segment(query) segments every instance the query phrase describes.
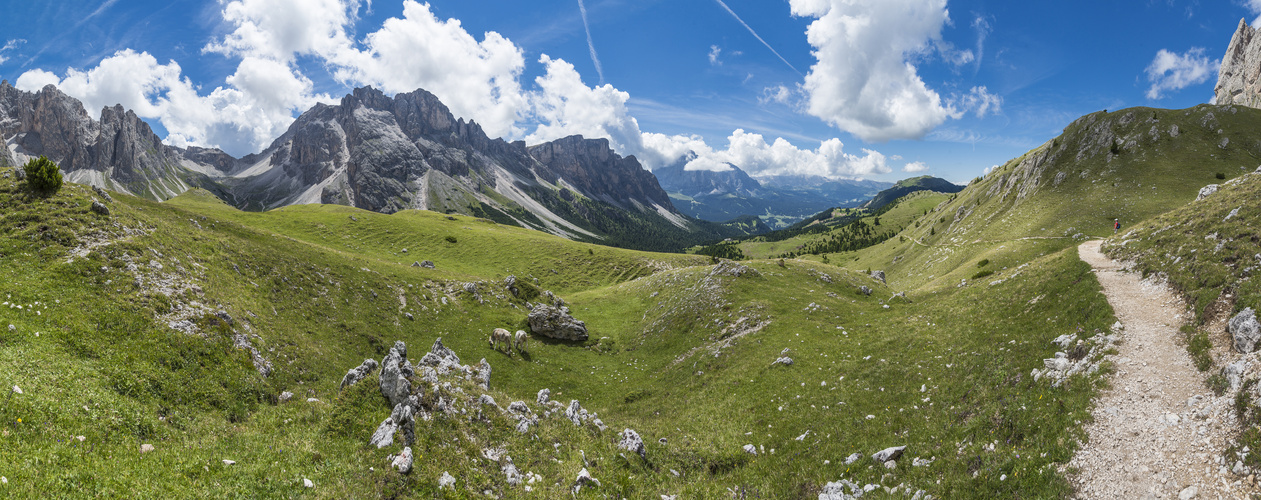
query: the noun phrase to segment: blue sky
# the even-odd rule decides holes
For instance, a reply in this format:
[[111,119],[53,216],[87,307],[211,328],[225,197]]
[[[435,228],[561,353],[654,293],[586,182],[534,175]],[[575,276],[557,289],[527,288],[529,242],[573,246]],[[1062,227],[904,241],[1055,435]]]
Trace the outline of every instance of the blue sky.
[[790,173],[892,180],[927,173],[962,183],[1054,137],[1075,118],[1094,111],[1139,106],[1183,108],[1210,101],[1220,60],[1241,17],[1253,22],[1261,12],[1261,1],[1150,0],[1143,2],[928,0],[432,0],[428,3],[394,0],[72,1],[4,3],[0,29],[0,77],[30,91],[52,82],[81,100],[95,117],[102,106],[120,103],[142,115],[169,144],[216,146],[238,156],[262,150],[302,112],[317,102],[335,102],[356,86],[373,85],[391,94],[422,87],[438,95],[458,115],[478,121],[494,136],[538,142],[576,133],[609,138],[620,153],[636,155],[649,169],[677,161],[690,151],[698,154],[687,168],[724,169],[731,162],[758,176]]

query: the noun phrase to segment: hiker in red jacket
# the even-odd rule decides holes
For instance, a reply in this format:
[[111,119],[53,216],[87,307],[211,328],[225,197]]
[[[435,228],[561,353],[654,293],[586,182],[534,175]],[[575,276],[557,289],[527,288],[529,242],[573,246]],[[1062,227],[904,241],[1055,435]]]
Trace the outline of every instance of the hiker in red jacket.
[[1119,221],[1119,217],[1118,219],[1114,219],[1114,234],[1115,234],[1120,231],[1119,230],[1120,225]]

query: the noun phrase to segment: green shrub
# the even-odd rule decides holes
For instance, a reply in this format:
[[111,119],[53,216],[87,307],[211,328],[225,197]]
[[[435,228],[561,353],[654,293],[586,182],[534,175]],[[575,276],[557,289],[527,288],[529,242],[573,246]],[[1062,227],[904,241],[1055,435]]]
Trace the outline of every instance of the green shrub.
[[45,156],[40,157],[29,160],[24,167],[28,183],[34,190],[49,192],[55,192],[59,190],[63,184],[63,177],[57,165]]
[[1215,173],[1215,178],[1220,180],[1224,180],[1226,177],[1224,173],[1218,172],[1219,173]]
[[445,237],[445,240],[450,243],[457,243],[457,238],[453,236],[449,235]]
[[972,278],[974,280],[983,278],[989,276],[993,274],[993,270],[983,270],[973,275]]
[[989,264],[990,261],[987,259],[983,259],[979,261],[976,264],[978,268],[979,268],[983,267]]

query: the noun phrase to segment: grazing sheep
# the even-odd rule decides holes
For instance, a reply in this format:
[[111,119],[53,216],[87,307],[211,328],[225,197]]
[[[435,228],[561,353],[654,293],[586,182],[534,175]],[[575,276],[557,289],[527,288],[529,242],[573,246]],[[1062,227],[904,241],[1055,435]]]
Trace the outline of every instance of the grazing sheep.
[[492,332],[489,338],[489,344],[497,351],[500,344],[507,346],[509,355],[511,354],[513,337],[510,332],[501,328],[495,328]]
[[527,333],[521,330],[515,331],[515,337],[513,343],[514,347],[523,353],[525,353],[528,340]]

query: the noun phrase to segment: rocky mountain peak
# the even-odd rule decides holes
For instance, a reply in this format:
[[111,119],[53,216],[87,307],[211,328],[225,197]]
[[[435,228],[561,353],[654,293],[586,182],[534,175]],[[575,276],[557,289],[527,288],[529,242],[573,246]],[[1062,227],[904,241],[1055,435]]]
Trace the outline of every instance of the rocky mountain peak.
[[1257,30],[1248,25],[1245,19],[1241,19],[1228,47],[1219,71],[1219,78],[1215,88],[1215,101],[1217,105],[1237,104],[1261,109],[1261,40],[1257,36]]
[[697,156],[694,152],[690,152],[675,163],[655,169],[654,173],[663,187],[669,191],[682,193],[688,196],[734,194],[739,196],[756,197],[763,193],[762,185],[733,163],[728,163],[729,169],[724,171],[698,170],[687,170],[685,166]]
[[535,171],[543,180],[554,184],[560,179],[582,193],[623,208],[636,208],[635,204],[645,201],[662,207],[672,212],[676,212],[668,196],[652,173],[644,169],[634,156],[621,157],[612,150],[607,139],[586,139],[578,134],[528,148],[529,154],[544,167]]

